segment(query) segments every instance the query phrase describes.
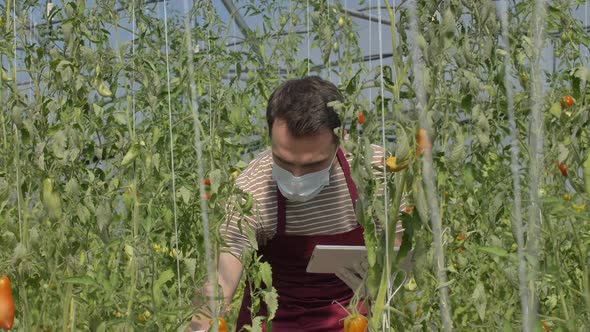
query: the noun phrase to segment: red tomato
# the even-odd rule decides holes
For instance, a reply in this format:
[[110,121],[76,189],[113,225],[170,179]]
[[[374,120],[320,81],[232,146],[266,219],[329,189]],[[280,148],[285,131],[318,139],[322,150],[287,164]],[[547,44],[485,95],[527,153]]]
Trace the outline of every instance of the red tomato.
[[568,176],[567,171],[567,166],[558,162],[556,162],[557,166],[559,169],[562,175],[562,176],[566,177]]
[[210,186],[211,184],[211,183],[210,179],[206,178],[205,180],[204,178],[203,184],[207,186]]
[[365,117],[363,112],[361,110],[361,112],[358,118],[358,123],[362,125],[364,123]]
[[7,276],[3,275],[0,279],[0,328],[3,328],[5,330],[10,330],[13,324],[15,311],[14,300],[11,292],[10,281]]
[[[227,325],[225,320],[223,317],[219,317],[218,320],[218,332],[228,332]],[[213,321],[211,319],[210,321],[210,325],[212,325]]]
[[207,200],[209,200],[211,198],[211,194],[207,192],[204,194],[204,198]]
[[367,326],[368,321],[366,317],[362,315],[358,314],[354,314],[349,316],[344,320],[344,331],[347,332],[364,332],[368,331]]
[[570,95],[565,95],[560,102],[561,106],[564,108],[569,108],[573,106],[575,102],[572,96]]
[[457,236],[457,240],[461,241],[465,241],[466,239],[466,235],[462,233]]
[[542,321],[541,321],[543,329],[547,332],[550,332],[550,330],[549,326],[546,322]]

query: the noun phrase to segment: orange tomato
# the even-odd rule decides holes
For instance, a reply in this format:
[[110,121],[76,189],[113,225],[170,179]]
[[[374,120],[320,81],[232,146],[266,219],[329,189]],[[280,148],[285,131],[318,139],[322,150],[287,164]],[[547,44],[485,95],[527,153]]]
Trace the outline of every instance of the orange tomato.
[[15,310],[14,300],[11,291],[10,281],[8,277],[4,275],[0,279],[0,328],[3,328],[5,330],[11,330],[14,320],[14,316]]
[[366,317],[360,314],[353,314],[349,316],[344,320],[344,331],[347,332],[364,332],[368,331],[367,326],[368,322]]
[[365,117],[363,112],[361,111],[360,115],[358,117],[358,123],[362,125],[364,123]]
[[457,236],[457,240],[461,241],[465,241],[466,239],[466,235],[462,233]]
[[431,150],[432,145],[428,137],[428,134],[425,128],[420,128],[416,136],[416,141],[419,147],[416,151],[416,155],[420,157],[422,150],[427,156],[430,152],[430,148]]
[[[226,323],[225,319],[223,317],[219,317],[218,320],[218,332],[228,332],[227,324]],[[210,324],[212,327],[213,322],[214,321],[210,320]]]
[[565,95],[560,102],[561,106],[564,108],[568,108],[572,107],[575,103],[575,102],[572,96],[570,95]]

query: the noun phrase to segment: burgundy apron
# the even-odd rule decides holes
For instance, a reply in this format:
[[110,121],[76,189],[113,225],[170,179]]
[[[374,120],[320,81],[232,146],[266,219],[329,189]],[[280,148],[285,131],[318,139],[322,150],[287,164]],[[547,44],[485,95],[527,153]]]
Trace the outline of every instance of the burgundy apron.
[[[278,293],[278,309],[272,323],[272,332],[339,332],[343,331],[343,320],[348,314],[344,309],[333,301],[337,301],[346,308],[353,294],[352,290],[334,274],[325,274],[307,273],[306,268],[316,244],[331,245],[364,245],[363,230],[360,226],[348,232],[332,235],[320,235],[312,236],[290,235],[285,234],[286,214],[286,200],[277,188],[277,233],[266,245],[259,248],[258,253],[262,255],[262,261],[268,262],[272,267],[273,285]],[[349,192],[354,206],[358,197],[357,189],[350,175],[349,165],[340,147],[337,153],[337,157],[345,176]],[[250,290],[247,286],[244,291],[244,296],[237,323],[236,331],[240,331],[243,325],[252,323],[250,310],[251,302]],[[258,315],[266,315],[266,309],[262,305]]]

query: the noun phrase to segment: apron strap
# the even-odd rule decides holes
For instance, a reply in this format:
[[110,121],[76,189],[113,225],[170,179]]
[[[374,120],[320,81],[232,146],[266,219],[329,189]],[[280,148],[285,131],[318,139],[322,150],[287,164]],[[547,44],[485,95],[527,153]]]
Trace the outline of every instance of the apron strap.
[[[356,210],[356,202],[358,199],[358,191],[356,186],[351,176],[350,171],[350,167],[347,161],[341,148],[338,146],[337,157],[340,165],[343,171],[346,181],[349,193],[350,194],[353,206]],[[286,198],[282,194],[277,185],[276,189],[277,197],[277,235],[284,235],[286,227]]]
[[286,222],[286,199],[282,194],[279,189],[277,184],[276,190],[277,194],[277,230],[276,234],[279,235],[283,235],[285,234]]
[[353,206],[356,210],[356,203],[358,199],[358,191],[356,186],[351,176],[349,164],[348,163],[341,148],[338,148],[337,157],[339,162],[343,170],[346,181],[351,198]]

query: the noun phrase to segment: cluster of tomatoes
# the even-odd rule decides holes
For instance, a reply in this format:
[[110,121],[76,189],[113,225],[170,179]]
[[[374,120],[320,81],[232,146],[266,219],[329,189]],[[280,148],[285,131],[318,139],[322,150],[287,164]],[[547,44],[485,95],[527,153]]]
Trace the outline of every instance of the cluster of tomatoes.
[[5,275],[0,278],[0,328],[6,330],[10,330],[13,326],[15,310],[14,300],[11,291],[11,286],[9,278]]
[[205,192],[204,197],[207,201],[208,200],[211,198],[210,189],[211,183],[210,179],[206,178],[207,179],[204,179],[203,183],[205,186]]

